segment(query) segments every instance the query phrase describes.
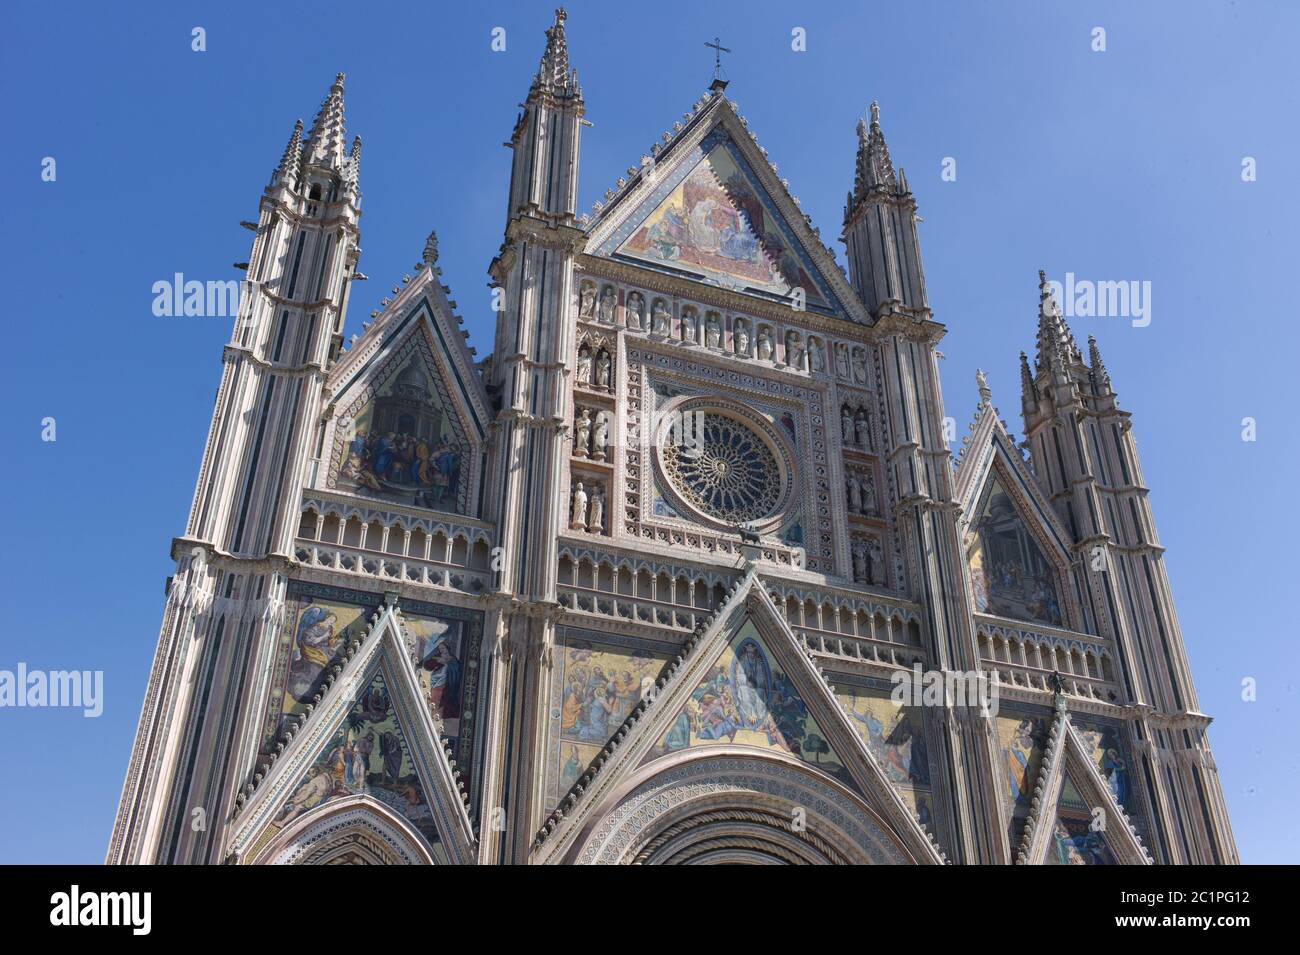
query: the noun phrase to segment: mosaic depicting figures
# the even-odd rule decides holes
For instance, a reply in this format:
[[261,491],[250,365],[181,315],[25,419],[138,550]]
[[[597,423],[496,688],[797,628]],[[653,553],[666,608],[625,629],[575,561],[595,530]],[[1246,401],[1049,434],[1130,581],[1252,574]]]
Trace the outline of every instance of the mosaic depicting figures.
[[805,289],[809,299],[820,300],[817,286],[783,235],[777,219],[768,209],[756,188],[737,163],[725,143],[714,146],[620,248],[619,252],[695,270],[727,286],[752,286],[784,295],[796,286]]
[[665,655],[592,643],[574,639],[564,648],[560,678],[561,698],[559,713],[560,768],[559,793],[570,788],[640,700],[645,689],[651,686],[662,670],[666,659]]
[[836,684],[836,695],[851,723],[862,738],[881,770],[925,824],[929,824],[930,770],[921,708],[895,704],[887,689],[873,690],[861,687]]
[[271,697],[268,704],[263,736],[265,746],[278,736],[288,716],[305,712],[305,708],[319,690],[323,673],[352,638],[365,632],[372,609],[304,596],[292,600],[289,607],[289,625],[282,630],[275,661]]
[[654,751],[658,756],[688,748],[722,743],[753,746],[784,752],[847,782],[850,776],[789,678],[766,647],[753,624],[747,621],[689,698]]
[[1047,731],[1046,719],[1004,712],[997,717],[997,731],[1002,757],[1002,771],[1006,791],[1010,797],[1011,813],[1008,826],[1012,845],[1018,845],[1033,797],[1033,788],[1037,780],[1042,760]]
[[995,479],[991,484],[976,524],[974,538],[968,555],[977,611],[1061,627],[1064,623],[1054,568],[1047,562],[1037,544],[1030,535],[1000,481]]
[[467,449],[455,431],[454,414],[417,349],[410,348],[398,366],[345,424],[341,419],[343,447],[337,477],[339,485],[401,503],[448,511],[463,511],[460,498],[463,459]]
[[1094,824],[1093,814],[1071,779],[1067,776],[1063,781],[1062,792],[1058,801],[1058,812],[1053,824],[1052,841],[1044,863],[1054,865],[1109,865],[1118,864],[1114,854],[1105,841],[1103,831]]
[[414,642],[414,651],[418,663],[417,676],[431,714],[436,721],[441,721],[441,731],[445,737],[458,737],[462,713],[465,670],[465,621],[404,615],[403,624],[408,635]]
[[405,735],[398,721],[382,674],[377,673],[302,780],[290,795],[271,825],[281,829],[298,817],[333,799],[362,794],[373,797],[410,822],[425,838],[431,847],[439,846],[439,836],[431,809],[411,759]]
[[1101,725],[1087,725],[1076,721],[1075,728],[1116,801],[1127,810],[1130,806],[1130,781],[1125,753],[1126,749],[1120,739],[1119,731],[1112,727]]

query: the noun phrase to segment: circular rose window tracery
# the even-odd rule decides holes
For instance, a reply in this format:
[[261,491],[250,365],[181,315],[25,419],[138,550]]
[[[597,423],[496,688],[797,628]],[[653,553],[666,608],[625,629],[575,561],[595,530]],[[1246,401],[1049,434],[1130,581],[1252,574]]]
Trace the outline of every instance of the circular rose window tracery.
[[735,418],[716,410],[694,410],[680,411],[680,419],[665,433],[660,453],[661,466],[673,489],[690,507],[715,520],[728,525],[748,524],[771,517],[781,504],[785,482],[775,454],[767,442],[748,426]]

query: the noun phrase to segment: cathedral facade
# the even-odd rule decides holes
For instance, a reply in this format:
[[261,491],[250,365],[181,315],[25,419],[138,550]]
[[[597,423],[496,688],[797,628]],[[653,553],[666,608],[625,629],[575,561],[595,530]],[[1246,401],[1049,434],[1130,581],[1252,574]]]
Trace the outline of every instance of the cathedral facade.
[[490,267],[496,325],[491,355],[475,356],[441,277],[435,236],[359,335],[344,343],[344,319],[359,263],[360,139],[345,140],[341,73],[307,132],[299,121],[262,197],[247,272],[186,530],[176,541],[158,647],[107,857],[110,863],[1234,863],[1237,852],[1181,637],[1128,413],[1120,408],[1095,341],[1081,349],[1041,276],[1034,357],[1021,353],[1022,443],[1003,424],[981,374],[975,419],[955,461],[949,450],[935,348],[945,331],[928,308],[913,194],[889,155],[875,105],[859,136],[843,223],[846,275],[717,80],[586,216],[576,212],[584,103],[559,10],[509,143],[513,152],[504,240]]

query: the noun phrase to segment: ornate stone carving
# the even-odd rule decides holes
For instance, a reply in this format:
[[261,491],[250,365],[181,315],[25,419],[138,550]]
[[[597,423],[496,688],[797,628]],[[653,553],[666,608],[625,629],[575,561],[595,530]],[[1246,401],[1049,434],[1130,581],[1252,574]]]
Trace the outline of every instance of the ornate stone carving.
[[626,327],[630,330],[639,331],[643,328],[644,305],[644,297],[638,292],[630,292],[626,299],[625,313]]
[[615,320],[615,312],[617,301],[617,295],[612,285],[605,285],[601,292],[598,310],[598,318],[601,323],[613,324]]
[[747,322],[743,319],[736,319],[733,332],[733,340],[735,355],[742,357],[748,357],[750,345],[749,327]]
[[579,316],[588,319],[595,319],[596,301],[596,287],[594,282],[588,281],[583,281],[580,286],[579,301]]
[[681,337],[683,342],[693,344],[698,341],[698,313],[695,307],[687,305],[682,309],[681,322]]
[[580,457],[586,457],[589,453],[591,436],[592,422],[589,409],[582,407],[575,421],[574,434],[574,455]]
[[672,316],[665,300],[657,297],[652,304],[652,325],[651,330],[653,334],[666,337],[671,334],[671,324]]
[[586,530],[588,515],[588,497],[583,482],[577,481],[571,493],[571,512],[570,527],[576,530]]

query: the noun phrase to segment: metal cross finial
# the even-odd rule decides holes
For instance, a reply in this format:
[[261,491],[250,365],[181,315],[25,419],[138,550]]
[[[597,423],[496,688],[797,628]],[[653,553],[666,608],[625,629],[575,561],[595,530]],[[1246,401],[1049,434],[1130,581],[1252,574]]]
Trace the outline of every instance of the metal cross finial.
[[726,52],[733,52],[720,44],[720,38],[715,36],[713,43],[705,42],[705,46],[715,50],[715,68],[714,81],[721,80],[721,53]]

